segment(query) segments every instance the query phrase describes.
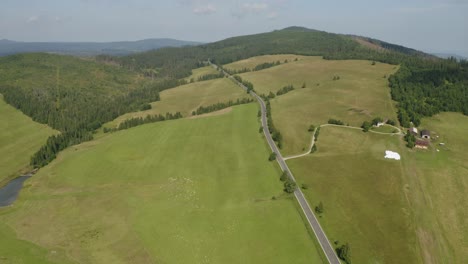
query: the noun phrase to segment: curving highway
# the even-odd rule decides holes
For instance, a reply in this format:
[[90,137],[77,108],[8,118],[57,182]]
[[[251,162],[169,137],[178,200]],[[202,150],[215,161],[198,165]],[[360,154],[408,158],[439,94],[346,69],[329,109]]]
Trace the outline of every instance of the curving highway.
[[[307,221],[312,229],[327,259],[330,264],[341,264],[341,263],[327,237],[302,192],[300,188],[296,188],[294,195],[302,209],[306,217]],[[262,98],[253,91],[249,91],[251,95],[256,98],[261,107],[261,121],[265,137],[270,147],[275,154],[276,152],[276,159],[282,170],[286,172],[292,180],[296,181],[293,175],[272,138],[268,130],[266,105]],[[223,70],[224,75],[228,77],[236,83],[242,88],[247,91],[247,87],[233,78],[231,75],[224,71]],[[212,66],[218,69],[218,66],[208,61]]]

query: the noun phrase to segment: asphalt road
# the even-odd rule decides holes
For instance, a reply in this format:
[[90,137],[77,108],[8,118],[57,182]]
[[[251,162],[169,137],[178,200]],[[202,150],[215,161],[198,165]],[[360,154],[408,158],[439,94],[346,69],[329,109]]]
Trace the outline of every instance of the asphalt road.
[[[304,213],[310,226],[315,234],[320,245],[322,249],[330,264],[342,264],[337,256],[333,247],[329,241],[325,233],[321,227],[317,219],[303,194],[300,188],[297,188],[294,193],[294,194]],[[261,107],[261,121],[265,137],[272,151],[276,153],[276,159],[282,170],[288,173],[289,176],[292,180],[296,181],[292,173],[288,167],[280,152],[272,138],[268,130],[267,118],[266,111],[266,105],[262,98],[258,96],[255,92],[251,91],[250,94],[257,99]],[[230,75],[226,72],[223,73],[235,82],[242,88],[247,91],[247,87],[240,83],[236,80]],[[217,66],[210,63],[213,67],[217,68]]]

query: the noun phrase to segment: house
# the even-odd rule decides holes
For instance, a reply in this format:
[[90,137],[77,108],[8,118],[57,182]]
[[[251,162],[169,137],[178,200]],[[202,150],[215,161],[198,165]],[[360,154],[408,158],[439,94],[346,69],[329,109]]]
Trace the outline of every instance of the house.
[[425,139],[430,139],[430,131],[428,130],[422,130],[421,133],[421,137]]
[[409,127],[408,132],[416,136],[417,134],[418,136],[418,129],[414,127],[411,128],[410,129]]
[[416,140],[415,144],[415,148],[422,149],[428,149],[429,145],[429,142],[428,141],[420,140]]

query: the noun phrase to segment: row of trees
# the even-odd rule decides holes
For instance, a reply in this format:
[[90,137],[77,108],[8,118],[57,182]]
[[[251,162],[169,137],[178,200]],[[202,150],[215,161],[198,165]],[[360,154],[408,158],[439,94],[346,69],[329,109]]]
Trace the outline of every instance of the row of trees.
[[141,125],[151,123],[159,122],[169,120],[178,119],[183,117],[181,113],[179,112],[174,113],[176,114],[170,113],[166,113],[165,116],[161,115],[162,114],[154,115],[148,115],[145,117],[138,117],[132,118],[125,120],[119,124],[117,128],[110,128],[104,127],[103,131],[106,133],[115,132],[121,130],[127,129]]
[[331,119],[328,120],[328,124],[341,125],[345,125],[343,121],[331,118]]
[[276,92],[277,97],[278,96],[283,95],[289,92],[294,90],[295,89],[293,85],[289,85],[285,86]]
[[251,92],[249,91],[254,91],[254,87],[252,83],[246,80],[243,80],[241,76],[237,75],[235,75],[233,76],[235,80],[239,82],[247,88],[247,93]]
[[273,140],[275,141],[279,149],[280,148],[281,149],[283,145],[283,138],[280,132],[274,125],[273,120],[271,114],[271,107],[270,102],[268,99],[266,102],[266,112],[267,118],[268,128]]
[[199,115],[216,111],[227,108],[232,106],[250,103],[254,100],[250,98],[241,98],[243,99],[238,99],[235,101],[230,100],[226,103],[217,103],[212,105],[206,106],[201,106],[196,110],[192,112],[192,115]]
[[203,75],[198,77],[197,80],[198,81],[203,81],[222,78],[224,77],[224,75],[221,71],[220,73],[216,73]]

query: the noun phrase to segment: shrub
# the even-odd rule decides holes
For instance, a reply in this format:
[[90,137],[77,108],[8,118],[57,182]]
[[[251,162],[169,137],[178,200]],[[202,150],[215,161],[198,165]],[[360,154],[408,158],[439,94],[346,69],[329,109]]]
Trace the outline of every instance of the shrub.
[[272,152],[269,157],[268,160],[271,161],[275,160],[277,155],[275,152]]

